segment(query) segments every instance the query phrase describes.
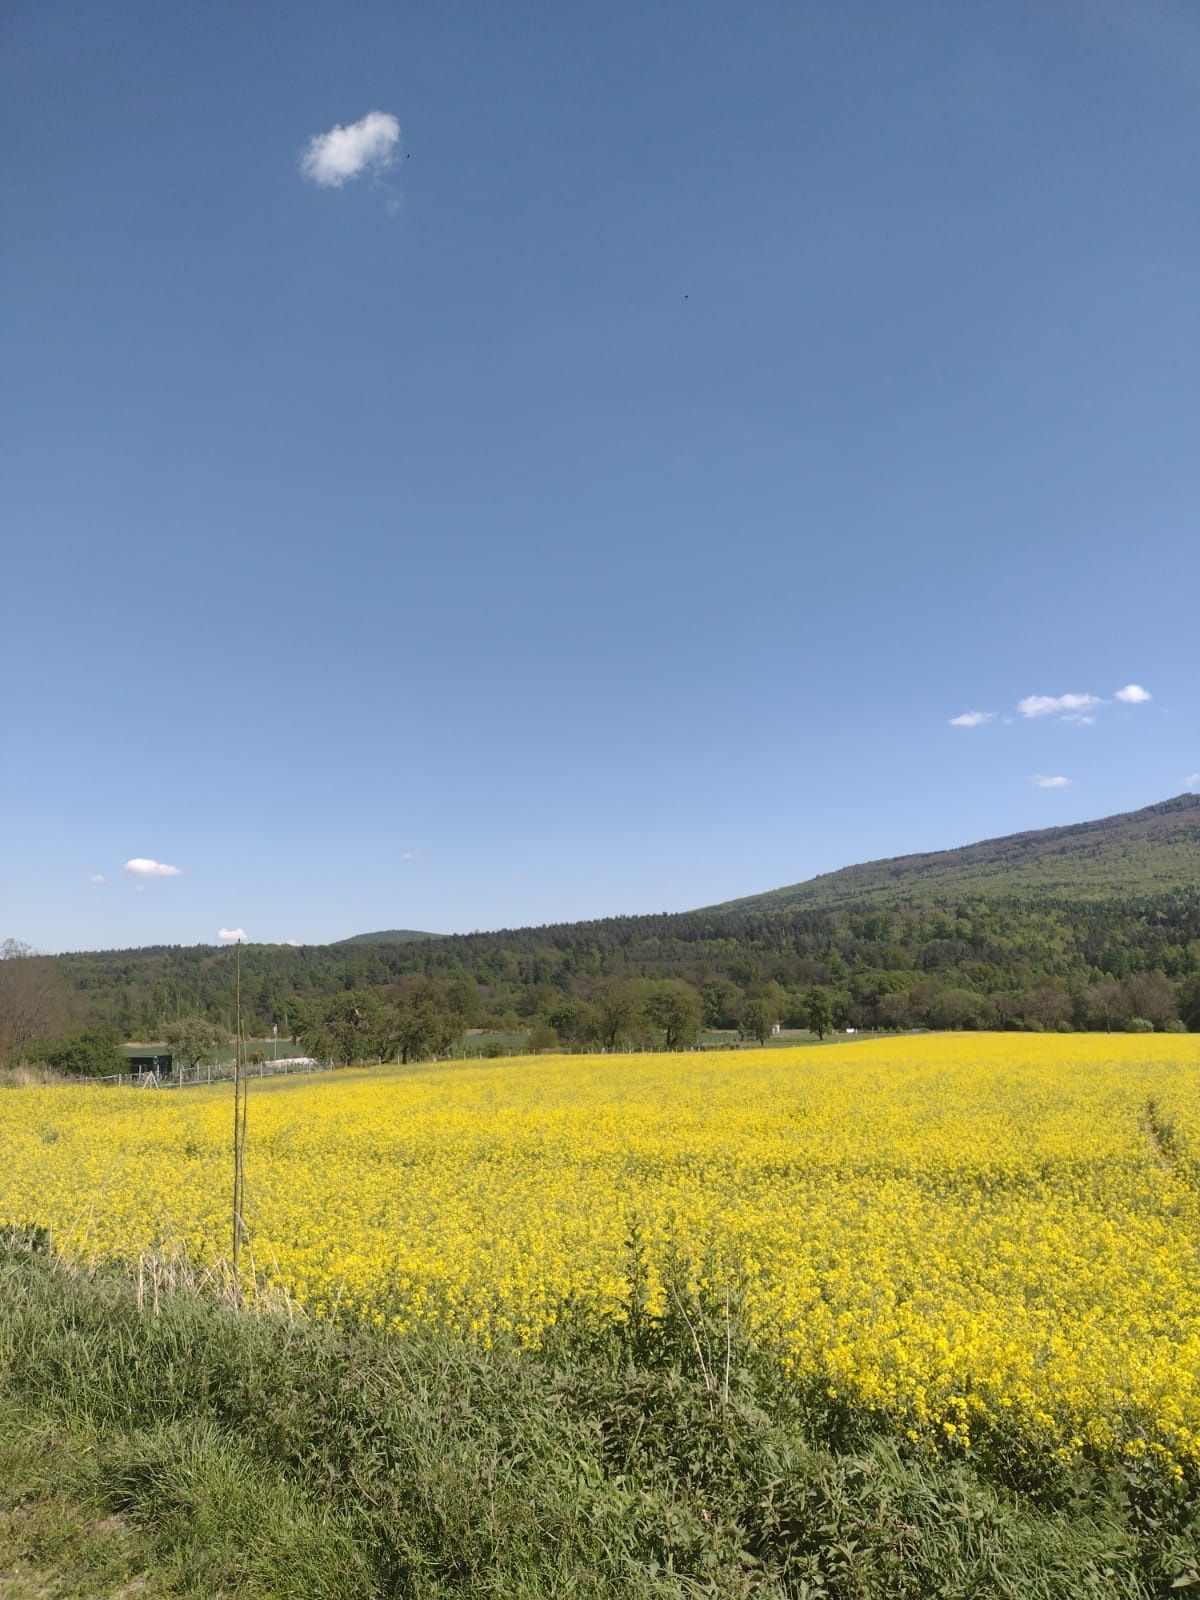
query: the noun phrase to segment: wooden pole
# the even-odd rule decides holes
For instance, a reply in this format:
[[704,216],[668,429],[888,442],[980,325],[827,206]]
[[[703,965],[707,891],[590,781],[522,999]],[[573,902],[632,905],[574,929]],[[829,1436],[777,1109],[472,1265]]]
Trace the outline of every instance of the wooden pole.
[[233,1159],[232,1266],[234,1301],[239,1307],[242,1302],[240,1269],[241,1251],[244,1235],[244,1158],[246,1135],[246,1112],[248,1093],[245,1070],[245,1055],[241,997],[241,940],[237,940],[235,985],[236,1005],[235,1032]]

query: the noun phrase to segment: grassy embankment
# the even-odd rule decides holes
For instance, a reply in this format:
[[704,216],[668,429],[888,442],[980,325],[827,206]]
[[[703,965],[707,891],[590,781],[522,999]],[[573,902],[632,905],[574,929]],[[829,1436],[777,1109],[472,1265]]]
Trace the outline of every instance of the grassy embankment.
[[1124,1468],[981,1465],[936,1458],[814,1391],[787,1386],[755,1350],[736,1313],[672,1297],[661,1319],[645,1315],[636,1283],[624,1326],[566,1325],[538,1352],[474,1348],[433,1330],[390,1340],[359,1326],[323,1324],[281,1309],[250,1315],[194,1289],[166,1289],[115,1271],[84,1274],[49,1258],[36,1235],[9,1237],[0,1254],[0,1595],[8,1597],[227,1596],[362,1600],[375,1596],[647,1599],[685,1596],[926,1600],[931,1596],[1152,1597],[1199,1586],[1200,1521],[1192,1492]]

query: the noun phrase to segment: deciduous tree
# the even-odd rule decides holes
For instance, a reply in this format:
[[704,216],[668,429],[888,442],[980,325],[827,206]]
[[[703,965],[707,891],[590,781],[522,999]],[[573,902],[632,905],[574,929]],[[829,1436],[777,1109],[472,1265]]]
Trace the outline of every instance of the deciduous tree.
[[172,1055],[180,1057],[194,1070],[203,1060],[214,1061],[221,1047],[229,1043],[230,1035],[227,1030],[199,1016],[189,1016],[167,1024],[161,1029],[162,1038]]
[[803,1010],[806,1026],[822,1040],[832,1027],[833,1016],[831,1002],[825,989],[814,987],[808,990],[804,998]]
[[699,1034],[701,1019],[700,997],[694,987],[682,980],[667,979],[648,985],[644,1001],[645,1015],[652,1025],[662,1033],[664,1049],[675,1050],[694,1045]]
[[763,1044],[770,1035],[778,1017],[767,1000],[761,997],[753,997],[742,1003],[740,1015],[739,1030],[743,1037],[752,1038]]
[[613,979],[601,984],[593,1000],[598,1038],[604,1049],[614,1050],[631,1039],[638,1031],[641,1020],[641,1008],[639,998],[632,985],[623,980]]

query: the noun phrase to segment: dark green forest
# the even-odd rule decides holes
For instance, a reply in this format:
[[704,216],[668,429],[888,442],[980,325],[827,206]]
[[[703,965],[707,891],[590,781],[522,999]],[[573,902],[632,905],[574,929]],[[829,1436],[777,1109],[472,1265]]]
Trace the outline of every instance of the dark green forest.
[[[536,1047],[690,1046],[702,1029],[739,1029],[746,1037],[764,1037],[775,1023],[804,1028],[817,1014],[816,995],[838,1029],[979,1028],[1061,1029],[1200,1028],[1200,796],[1186,795],[1136,813],[937,853],[853,867],[790,889],[703,910],[439,937],[385,932],[319,947],[247,945],[241,953],[243,1008],[249,1032],[297,1033],[315,1049],[359,1059],[435,1052],[469,1026],[520,1032]],[[14,957],[0,963],[0,1044],[10,1059],[46,1037],[107,1026],[126,1038],[155,1038],[181,1018],[200,1017],[229,1028],[234,1012],[234,951],[198,946]]]

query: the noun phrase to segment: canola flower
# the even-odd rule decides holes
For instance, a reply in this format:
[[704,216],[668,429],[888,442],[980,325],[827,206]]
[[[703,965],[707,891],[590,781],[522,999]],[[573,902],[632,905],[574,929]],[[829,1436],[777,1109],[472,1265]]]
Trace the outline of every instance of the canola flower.
[[[798,1382],[889,1417],[899,1431],[942,1450],[976,1451],[1001,1438],[1031,1452],[1149,1459],[1170,1476],[1200,1470],[1200,1040],[1183,1036],[941,1035],[792,1050],[531,1059],[252,1083],[247,1164],[250,1239],[261,1278],[320,1315],[353,1315],[396,1331],[430,1321],[486,1343],[503,1337],[535,1345],[563,1314],[620,1317],[629,1291],[627,1237],[637,1227],[655,1295],[669,1254],[691,1263],[697,1289],[736,1287],[757,1335]],[[229,1252],[229,1086],[150,1094],[90,1087],[17,1090],[0,1096],[0,1221],[49,1225],[59,1252],[88,1263],[179,1250],[200,1267],[217,1263]]]

